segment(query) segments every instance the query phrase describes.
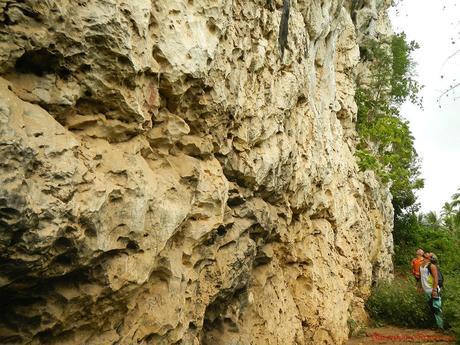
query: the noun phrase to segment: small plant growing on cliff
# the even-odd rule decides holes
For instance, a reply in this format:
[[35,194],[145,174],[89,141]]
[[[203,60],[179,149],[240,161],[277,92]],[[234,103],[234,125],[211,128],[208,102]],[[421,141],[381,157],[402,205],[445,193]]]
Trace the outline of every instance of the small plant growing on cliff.
[[357,337],[364,336],[366,333],[366,325],[363,321],[356,320],[350,317],[347,321],[347,325],[349,330],[349,336],[352,337],[352,336]]
[[357,129],[360,139],[356,154],[360,168],[364,170],[369,169],[374,170],[384,183],[390,183],[394,206],[396,215],[400,214],[402,210],[414,204],[416,199],[413,191],[423,187],[423,181],[420,177],[419,159],[414,148],[413,138],[410,132],[407,121],[400,117],[399,108],[407,99],[416,104],[422,105],[418,93],[421,87],[414,78],[414,64],[409,54],[419,47],[415,42],[407,42],[404,34],[398,34],[382,40],[369,40],[363,43],[360,49],[362,63],[368,66],[367,73],[360,75],[357,81],[357,89],[355,98],[358,106],[358,116]]

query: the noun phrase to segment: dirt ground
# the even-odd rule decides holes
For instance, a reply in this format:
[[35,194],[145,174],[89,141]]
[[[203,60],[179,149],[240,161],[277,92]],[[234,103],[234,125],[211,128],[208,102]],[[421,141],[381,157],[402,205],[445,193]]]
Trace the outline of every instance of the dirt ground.
[[377,344],[384,345],[382,344],[403,345],[412,344],[435,345],[452,345],[455,343],[455,339],[451,336],[438,331],[430,330],[410,329],[406,329],[389,326],[378,328],[368,328],[363,336],[351,338],[345,345],[360,345]]

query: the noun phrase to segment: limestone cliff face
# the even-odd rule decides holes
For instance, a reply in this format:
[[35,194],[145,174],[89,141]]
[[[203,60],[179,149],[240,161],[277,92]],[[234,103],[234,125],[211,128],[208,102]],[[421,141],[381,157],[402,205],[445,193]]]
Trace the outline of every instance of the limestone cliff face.
[[[341,344],[348,336],[347,319],[364,319],[363,303],[375,278],[391,276],[392,210],[388,191],[378,184],[371,173],[359,173],[353,154],[356,140],[355,126],[354,77],[359,58],[358,41],[368,35],[377,35],[388,30],[385,9],[388,1],[291,0],[289,8],[279,0],[0,0],[0,262],[0,344],[284,344]],[[279,43],[280,24],[283,11],[288,21],[288,37],[282,60]]]

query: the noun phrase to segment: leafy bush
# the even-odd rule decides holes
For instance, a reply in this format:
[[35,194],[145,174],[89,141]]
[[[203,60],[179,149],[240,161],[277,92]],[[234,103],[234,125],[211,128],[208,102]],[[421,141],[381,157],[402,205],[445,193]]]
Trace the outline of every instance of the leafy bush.
[[454,332],[457,337],[457,343],[460,344],[460,278],[457,273],[454,277],[454,275],[450,274],[446,276],[446,285],[444,289],[443,296],[443,314],[446,328],[450,328]]
[[375,286],[370,297],[367,302],[366,307],[371,317],[375,320],[395,325],[418,328],[424,328],[429,327],[432,323],[430,311],[423,295],[417,292],[415,287],[415,283],[405,279],[403,280],[394,280],[393,282],[381,281]]

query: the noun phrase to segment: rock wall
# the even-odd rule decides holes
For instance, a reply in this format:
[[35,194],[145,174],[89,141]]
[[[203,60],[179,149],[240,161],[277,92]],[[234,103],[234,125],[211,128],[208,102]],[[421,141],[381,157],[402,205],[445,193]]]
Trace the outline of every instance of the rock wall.
[[[341,344],[348,336],[348,320],[365,320],[363,304],[375,279],[392,275],[392,209],[388,190],[379,185],[371,173],[359,173],[353,154],[356,144],[354,82],[359,56],[358,40],[387,31],[386,0],[291,0],[289,4],[276,0],[1,0],[0,5],[0,295],[0,344],[281,344]],[[282,60],[280,48],[287,23],[288,34]]]

